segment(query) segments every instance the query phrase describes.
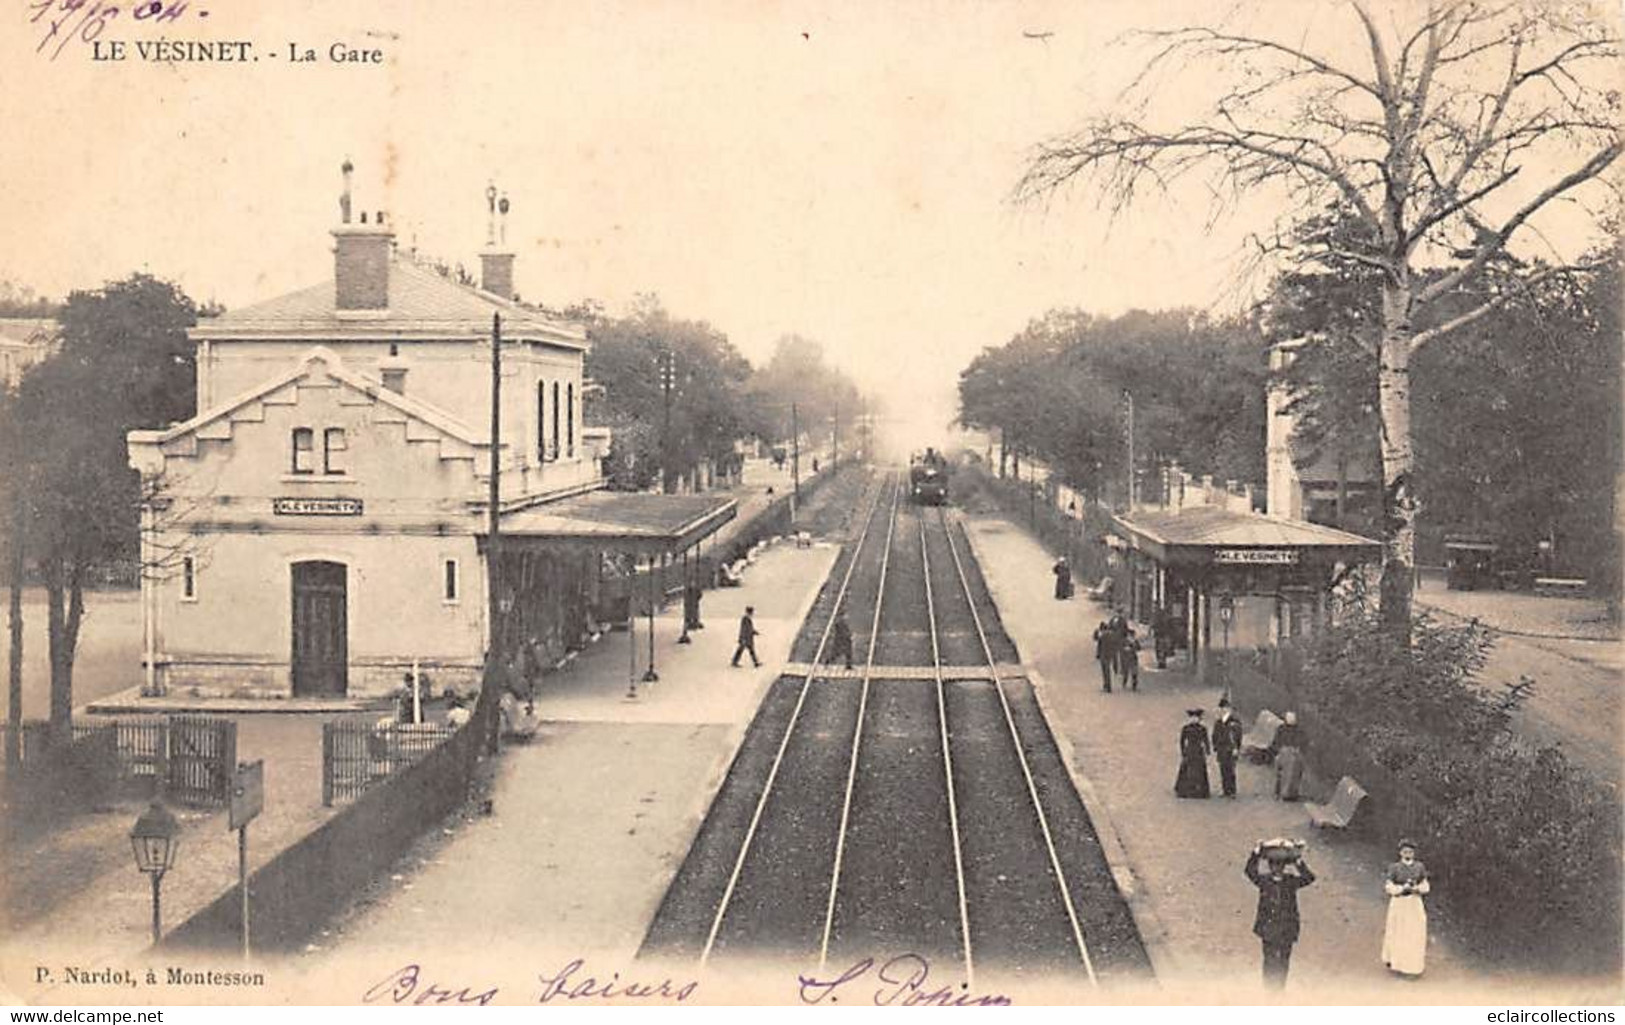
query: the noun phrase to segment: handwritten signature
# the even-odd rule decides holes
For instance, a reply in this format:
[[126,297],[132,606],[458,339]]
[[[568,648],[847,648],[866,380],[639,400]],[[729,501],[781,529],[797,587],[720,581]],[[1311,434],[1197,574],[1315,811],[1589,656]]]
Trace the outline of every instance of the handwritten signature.
[[[591,998],[601,1001],[666,1000],[683,1003],[698,989],[698,981],[677,982],[668,978],[655,983],[622,980],[618,970],[604,980],[584,973],[585,961],[576,957],[552,975],[538,974],[540,986],[537,1002],[543,1004],[556,1000],[573,1001]],[[411,963],[395,970],[366,991],[362,998],[363,1003],[387,1002],[406,1006],[491,1005],[499,994],[499,987],[451,984],[428,980],[421,965]]]
[[124,4],[112,0],[32,0],[27,7],[32,13],[28,23],[45,25],[35,53],[43,53],[54,41],[55,47],[50,53],[50,59],[55,60],[69,44],[76,40],[85,46],[94,43],[108,27],[127,14],[128,20],[138,24],[155,25],[177,22],[190,13],[193,17],[206,18],[210,12],[200,7],[194,10],[190,0],[128,0]]
[[800,1000],[805,1004],[838,1003],[837,990],[867,976],[873,976],[858,992],[873,984],[872,1002],[878,1006],[1009,1006],[1013,1000],[1001,994],[974,994],[963,984],[958,988],[940,984],[933,988],[926,987],[931,964],[920,954],[906,953],[894,957],[877,968],[873,958],[860,959],[836,977],[820,979],[807,975],[798,975]]

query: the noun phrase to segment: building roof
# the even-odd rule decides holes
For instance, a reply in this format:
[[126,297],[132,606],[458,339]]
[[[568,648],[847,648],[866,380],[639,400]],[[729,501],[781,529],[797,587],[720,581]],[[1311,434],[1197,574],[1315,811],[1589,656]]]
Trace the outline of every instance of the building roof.
[[1176,510],[1138,510],[1129,515],[1114,517],[1114,529],[1132,540],[1136,536],[1163,546],[1297,548],[1377,548],[1379,542],[1337,529],[1307,522],[1231,510],[1215,506],[1195,506]]
[[265,339],[322,340],[346,338],[489,338],[493,314],[502,313],[505,338],[539,341],[574,349],[586,349],[583,327],[453,280],[396,253],[389,261],[388,308],[381,310],[338,310],[333,279],[202,321],[189,334],[199,340]]
[[680,551],[715,531],[737,515],[737,501],[728,497],[708,495],[679,496],[628,492],[594,491],[503,514],[500,527],[504,539],[519,538],[550,542],[571,541],[585,542],[596,549],[620,548],[646,552]]
[[190,419],[161,430],[139,430],[130,432],[128,439],[133,451],[136,446],[164,446],[207,430],[216,424],[227,430],[234,415],[250,408],[318,371],[326,376],[385,405],[393,407],[406,416],[429,426],[455,445],[460,453],[468,455],[476,448],[489,448],[489,435],[477,433],[452,415],[419,399],[400,394],[383,387],[381,382],[351,370],[331,349],[315,346],[285,372],[269,379],[254,388],[200,412]]
[[46,347],[55,340],[59,325],[54,318],[0,318],[0,345],[35,347]]

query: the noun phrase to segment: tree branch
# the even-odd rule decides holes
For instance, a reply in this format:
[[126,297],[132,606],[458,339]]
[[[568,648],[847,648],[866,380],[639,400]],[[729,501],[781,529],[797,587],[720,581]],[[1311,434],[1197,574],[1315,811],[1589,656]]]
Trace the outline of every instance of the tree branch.
[[1560,275],[1591,272],[1605,266],[1607,261],[1595,261],[1549,268],[1531,277],[1518,281],[1518,288],[1508,288],[1474,308],[1414,335],[1409,343],[1412,354],[1433,341],[1477,321],[1515,297],[1528,294],[1533,288],[1547,280]]
[[1467,263],[1421,290],[1416,297],[1418,302],[1427,303],[1451,291],[1480,271],[1494,254],[1503,250],[1509,238],[1535,213],[1553,199],[1572,188],[1597,176],[1619,156],[1622,150],[1622,141],[1617,137],[1581,166],[1548,187],[1517,211],[1494,234],[1479,240],[1475,256]]

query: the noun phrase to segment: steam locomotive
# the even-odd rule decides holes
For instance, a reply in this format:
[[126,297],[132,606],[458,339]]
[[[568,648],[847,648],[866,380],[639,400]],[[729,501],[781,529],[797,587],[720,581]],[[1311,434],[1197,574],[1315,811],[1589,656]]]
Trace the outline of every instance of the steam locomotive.
[[910,471],[910,500],[917,505],[945,505],[948,499],[947,463],[945,459],[932,448],[927,448],[923,456],[911,458]]

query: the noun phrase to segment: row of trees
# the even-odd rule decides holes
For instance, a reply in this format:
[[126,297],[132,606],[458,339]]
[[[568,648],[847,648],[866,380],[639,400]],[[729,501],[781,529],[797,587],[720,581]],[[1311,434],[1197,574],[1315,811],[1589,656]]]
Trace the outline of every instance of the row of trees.
[[1194,473],[1251,482],[1263,482],[1265,394],[1261,343],[1252,325],[1241,319],[1216,320],[1194,310],[1132,311],[1118,317],[1101,317],[1077,309],[1050,310],[1001,347],[985,349],[960,375],[961,422],[971,428],[996,432],[1001,443],[1000,472],[1004,473],[1010,458],[1039,458],[1067,482],[1105,501],[1127,493],[1127,398],[1132,395],[1136,472],[1143,478],[1158,468],[1176,463]]
[[692,480],[701,461],[724,468],[734,460],[736,443],[752,436],[772,444],[790,439],[793,427],[817,445],[839,433],[849,439],[862,402],[857,388],[844,373],[827,363],[820,343],[794,334],[780,338],[770,361],[758,370],[735,348],[726,335],[708,323],[674,318],[653,295],[639,296],[625,317],[609,317],[595,304],[566,311],[587,321],[591,346],[586,371],[596,387],[587,396],[586,421],[613,429],[610,474],[615,487],[644,489],[660,481],[666,491],[675,490],[682,479]]
[[[35,575],[45,590],[50,672],[50,720],[54,732],[66,731],[71,721],[73,664],[85,611],[84,592],[102,568],[118,563],[139,564],[140,478],[127,464],[124,439],[129,430],[163,426],[193,414],[195,377],[192,349],[185,332],[199,317],[199,307],[175,286],[143,273],[99,289],[73,292],[57,312],[60,340],[55,352],[24,375],[16,392],[0,392],[0,494],[9,588],[10,643],[7,757],[18,758],[16,730],[21,720],[22,588],[26,569]],[[161,572],[163,567],[142,567],[141,572]]]
[[[1372,272],[1365,286],[1375,318],[1356,334],[1374,349],[1383,495],[1382,617],[1396,637],[1410,632],[1417,521],[1421,503],[1413,411],[1412,368],[1423,351],[1567,270],[1596,269],[1593,261],[1561,262],[1522,276],[1519,290],[1484,287],[1514,239],[1538,238],[1538,225],[1550,210],[1585,200],[1625,148],[1619,113],[1617,28],[1586,5],[1446,0],[1377,17],[1364,0],[1342,0],[1325,11],[1306,11],[1304,28],[1275,35],[1225,23],[1143,33],[1151,51],[1119,107],[1040,145],[1016,191],[1019,199],[1039,202],[1074,184],[1086,184],[1113,209],[1125,210],[1185,175],[1200,175],[1219,207],[1264,188],[1284,193],[1283,222],[1263,250],[1293,263],[1320,257],[1351,261]],[[1206,111],[1160,123],[1145,117],[1156,94],[1212,97]],[[1344,211],[1357,231],[1299,234],[1303,215],[1334,208]],[[1199,76],[1189,90],[1176,80],[1185,73]]]

